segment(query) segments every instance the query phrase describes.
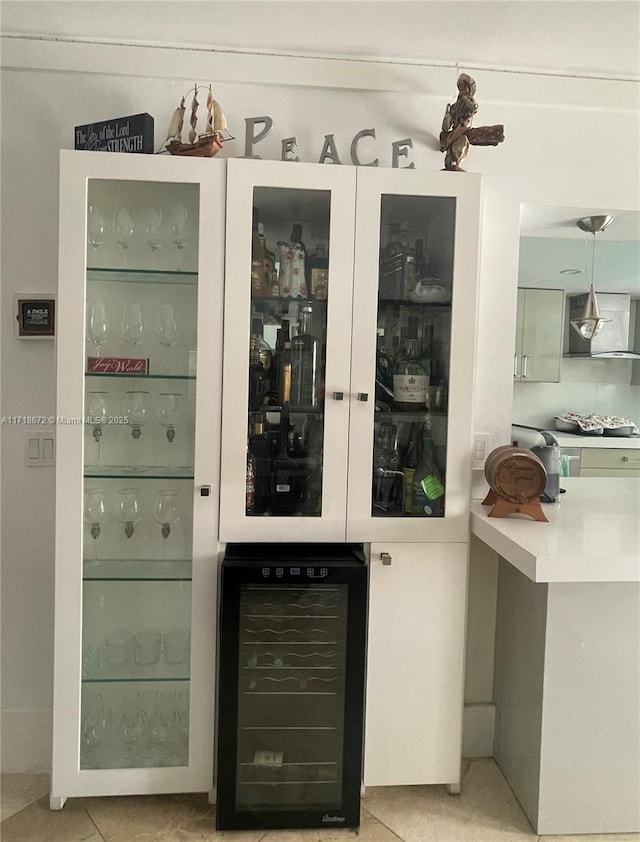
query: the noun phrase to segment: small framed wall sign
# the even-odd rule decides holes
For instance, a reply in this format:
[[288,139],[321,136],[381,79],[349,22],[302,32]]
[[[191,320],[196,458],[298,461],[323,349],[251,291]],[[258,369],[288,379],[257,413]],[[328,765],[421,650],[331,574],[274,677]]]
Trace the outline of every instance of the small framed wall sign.
[[19,293],[14,296],[14,310],[15,314],[14,335],[18,338],[27,338],[52,339],[55,335],[55,307],[56,299],[55,294],[29,293]]

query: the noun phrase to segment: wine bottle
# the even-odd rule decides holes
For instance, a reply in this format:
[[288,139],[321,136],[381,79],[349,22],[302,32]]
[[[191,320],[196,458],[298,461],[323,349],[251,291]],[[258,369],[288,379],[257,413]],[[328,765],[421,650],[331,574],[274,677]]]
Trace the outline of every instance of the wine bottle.
[[412,491],[411,514],[429,517],[442,517],[444,513],[444,497],[445,493],[443,481],[434,459],[434,446],[431,429],[430,417],[428,416],[423,428],[423,437],[422,454],[419,464],[415,470],[412,480]]
[[268,434],[265,430],[265,421],[263,413],[258,413],[254,418],[252,432],[249,439],[249,450],[254,460],[254,473],[255,495],[253,513],[262,514],[268,509],[270,501],[271,477],[271,442]]
[[249,398],[248,402],[250,411],[256,411],[262,406],[266,388],[266,376],[264,367],[260,359],[260,353],[252,341],[250,352],[249,379]]
[[276,260],[275,254],[268,249],[266,242],[263,223],[258,222],[258,232],[264,257],[264,263],[267,285],[268,283],[270,295],[274,296],[278,296]]
[[419,238],[415,242],[414,246],[416,275],[418,280],[426,277],[427,273],[427,261],[424,249],[424,240]]
[[419,358],[415,322],[411,319],[406,344],[406,350],[398,357],[393,370],[393,390],[394,408],[400,411],[417,411],[424,410],[427,405],[429,378]]
[[418,424],[412,424],[409,442],[408,446],[402,461],[402,471],[404,475],[404,488],[405,492],[404,507],[405,514],[413,514],[413,485],[415,472],[420,462],[420,429]]
[[400,238],[400,226],[396,223],[392,223],[389,234],[389,238],[382,251],[379,284],[379,297],[383,299],[396,300],[402,299],[404,290],[402,278],[403,258],[403,247]]
[[310,276],[311,294],[317,299],[322,300],[327,299],[328,291],[328,258],[325,257],[325,249],[323,244],[317,244],[315,252],[311,257],[308,264]]
[[289,451],[289,433],[291,429],[288,404],[284,403],[281,411],[276,450],[272,463],[271,486],[271,508],[274,515],[292,515],[297,511],[298,500],[295,465]]
[[250,451],[247,444],[246,473],[245,498],[246,514],[250,515],[254,513],[255,503],[255,459],[253,455]]
[[291,341],[291,404],[300,407],[310,408],[319,406],[319,341],[312,333],[312,306],[308,304],[302,307],[298,333]]

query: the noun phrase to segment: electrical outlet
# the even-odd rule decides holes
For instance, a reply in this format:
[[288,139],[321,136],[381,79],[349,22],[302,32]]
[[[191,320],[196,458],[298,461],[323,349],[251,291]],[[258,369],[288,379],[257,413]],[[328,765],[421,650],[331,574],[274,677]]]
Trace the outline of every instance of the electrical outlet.
[[475,470],[483,470],[486,459],[490,451],[490,447],[491,435],[487,433],[475,433],[473,440],[472,469]]

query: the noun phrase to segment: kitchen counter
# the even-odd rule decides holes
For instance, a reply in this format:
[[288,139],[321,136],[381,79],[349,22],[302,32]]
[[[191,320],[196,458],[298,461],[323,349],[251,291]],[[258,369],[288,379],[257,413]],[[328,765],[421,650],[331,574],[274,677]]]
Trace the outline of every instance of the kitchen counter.
[[551,430],[557,439],[560,447],[587,448],[607,448],[636,449],[640,450],[640,436],[622,437],[599,435],[590,436],[569,434]]
[[640,606],[640,478],[561,478],[561,486],[567,489],[560,503],[541,504],[550,522],[536,522],[522,515],[488,519],[488,507],[472,502],[471,532],[499,554],[495,647],[494,701],[496,710],[494,752],[496,760],[538,834],[590,834],[637,833],[640,829]]
[[489,506],[482,506],[480,501],[471,501],[471,532],[493,549],[534,582],[640,582],[640,478],[595,478],[561,477],[561,487],[567,489],[558,503],[541,504],[549,523],[535,521],[524,515],[511,515],[505,518],[488,518]]

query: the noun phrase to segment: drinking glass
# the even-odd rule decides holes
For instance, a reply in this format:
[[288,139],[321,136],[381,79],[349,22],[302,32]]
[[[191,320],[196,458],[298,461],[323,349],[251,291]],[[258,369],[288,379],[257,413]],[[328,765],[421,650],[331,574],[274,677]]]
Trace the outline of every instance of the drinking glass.
[[126,488],[118,490],[118,518],[124,525],[124,533],[128,539],[132,537],[134,533],[134,526],[141,520],[142,516],[140,504],[140,498],[141,492],[139,488]]
[[171,240],[178,250],[178,263],[177,267],[178,271],[183,271],[182,258],[182,253],[188,241],[187,231],[188,215],[186,207],[182,203],[177,203],[171,207],[169,213]]
[[101,440],[103,432],[103,427],[107,419],[106,398],[109,393],[100,391],[87,391],[86,399],[87,424],[93,425],[93,437],[95,444],[95,461],[89,463],[100,467],[101,445]]
[[96,351],[96,356],[100,357],[100,347],[108,340],[110,331],[107,306],[104,302],[98,301],[97,302],[89,303],[87,309],[87,337],[94,344]]
[[165,632],[163,646],[163,657],[166,664],[171,666],[188,662],[190,655],[190,629],[178,627]]
[[166,558],[166,541],[169,537],[171,533],[171,528],[180,518],[180,494],[177,490],[169,489],[163,489],[156,492],[154,503],[154,517],[156,521],[161,527],[161,532],[163,540],[163,558]]
[[148,209],[143,216],[143,225],[145,240],[153,254],[161,247],[162,241],[162,215],[160,210],[156,209]]
[[146,470],[146,467],[140,466],[139,462],[140,456],[140,439],[142,435],[142,428],[145,424],[147,419],[147,407],[149,392],[138,390],[133,390],[125,392],[124,410],[124,414],[131,429],[131,434],[134,443],[133,448],[133,458],[130,466],[128,466],[131,470],[140,471]]
[[123,266],[124,264],[124,256],[129,248],[133,239],[134,231],[134,223],[132,214],[125,206],[116,210],[115,225],[115,236],[118,243],[123,251]]
[[158,309],[157,318],[157,337],[159,342],[166,347],[173,347],[178,343],[179,331],[177,315],[174,306],[169,304],[164,304]]
[[121,323],[121,331],[124,338],[133,345],[134,354],[144,338],[144,321],[142,304],[138,302],[128,302],[123,308]]
[[180,414],[182,393],[160,393],[158,397],[158,401],[156,409],[159,422],[165,429],[165,434],[168,444],[168,467],[174,468],[173,453],[173,445],[176,435],[176,425]]
[[153,749],[156,764],[160,766],[168,765],[171,759],[176,738],[176,712],[170,700],[161,693],[157,692],[148,726],[148,736]]
[[87,237],[89,245],[93,248],[96,249],[104,243],[105,225],[105,219],[100,207],[94,204],[89,204],[88,219]]
[[101,524],[107,519],[107,512],[106,497],[107,493],[105,489],[86,489],[84,495],[84,500],[83,519],[90,527],[90,533],[94,543],[93,561],[97,561],[98,557],[97,542],[100,537],[102,531]]

